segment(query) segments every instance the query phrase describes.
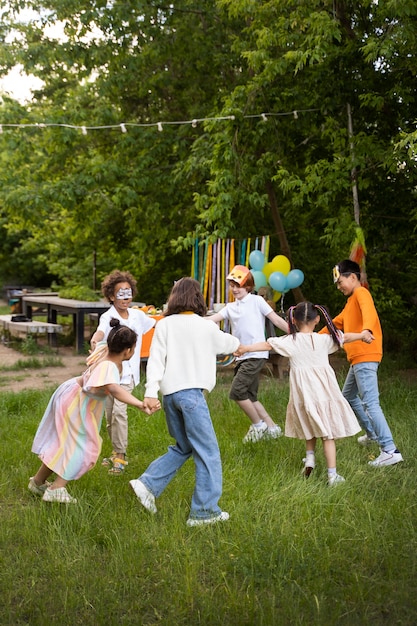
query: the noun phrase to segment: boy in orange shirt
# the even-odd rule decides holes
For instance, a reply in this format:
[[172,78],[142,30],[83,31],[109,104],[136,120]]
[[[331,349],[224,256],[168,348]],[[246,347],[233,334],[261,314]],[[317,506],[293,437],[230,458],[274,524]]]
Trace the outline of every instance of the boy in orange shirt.
[[334,267],[333,272],[334,281],[337,287],[348,299],[344,309],[333,320],[334,326],[346,333],[358,333],[368,329],[375,339],[370,344],[359,341],[345,344],[344,346],[350,366],[343,388],[342,393],[351,406],[359,422],[366,434],[358,438],[358,442],[364,446],[376,442],[380,447],[380,455],[368,464],[377,467],[393,465],[403,461],[403,457],[396,447],[387,421],[380,405],[377,373],[379,364],[382,358],[382,332],[379,317],[369,290],[362,286],[360,282],[360,267],[356,262],[349,260],[343,260]]

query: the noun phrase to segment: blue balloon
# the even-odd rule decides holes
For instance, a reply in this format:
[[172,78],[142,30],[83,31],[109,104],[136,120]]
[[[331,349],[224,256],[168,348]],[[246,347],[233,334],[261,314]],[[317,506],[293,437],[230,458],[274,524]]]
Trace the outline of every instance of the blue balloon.
[[259,250],[254,250],[250,253],[249,258],[249,262],[251,269],[258,270],[256,271],[261,271],[263,268],[265,264],[265,258],[263,253]]
[[251,270],[251,272],[253,276],[255,284],[255,290],[258,291],[260,287],[268,286],[267,285],[267,280],[265,275],[261,271],[257,270]]
[[269,277],[269,283],[270,285],[275,291],[282,292],[287,288],[287,284],[286,277],[283,273],[279,272],[273,272]]
[[291,289],[297,288],[298,287],[303,283],[304,279],[304,275],[302,271],[298,269],[294,269],[290,271],[286,277],[287,282],[287,286]]

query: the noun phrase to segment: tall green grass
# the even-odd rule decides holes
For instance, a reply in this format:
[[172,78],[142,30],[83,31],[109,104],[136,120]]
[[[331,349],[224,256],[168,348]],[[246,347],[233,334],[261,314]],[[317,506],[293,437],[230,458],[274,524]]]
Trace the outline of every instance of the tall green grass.
[[[193,461],[189,461],[157,501],[158,514],[152,517],[138,503],[127,482],[138,475],[170,444],[162,411],[149,418],[129,409],[129,464],[124,476],[110,476],[100,464],[68,488],[80,501],[75,507],[44,503],[27,491],[28,479],[38,468],[38,460],[30,450],[36,428],[51,393],[45,392],[2,393],[0,400],[2,460],[0,467],[0,538],[1,554],[0,583],[0,622],[1,626],[46,625],[194,626],[357,625],[416,625],[417,619],[416,439],[417,382],[383,365],[380,373],[381,401],[406,462],[389,468],[368,467],[369,455],[379,451],[358,446],[356,437],[338,442],[338,469],[347,482],[330,490],[326,485],[325,463],[319,446],[317,469],[307,482],[301,477],[304,442],[284,438],[245,445],[241,444],[249,422],[227,397],[232,373],[222,370],[209,402],[222,453],[224,476],[222,507],[230,513],[230,521],[209,527],[185,527],[194,480]],[[263,377],[260,398],[282,427],[288,395],[288,382]],[[103,455],[110,453],[110,445],[103,426]]]

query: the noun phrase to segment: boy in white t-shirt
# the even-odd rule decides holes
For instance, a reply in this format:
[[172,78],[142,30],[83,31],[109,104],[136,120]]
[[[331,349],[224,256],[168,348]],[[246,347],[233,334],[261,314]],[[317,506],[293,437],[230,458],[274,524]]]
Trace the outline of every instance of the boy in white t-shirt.
[[[288,334],[288,324],[272,308],[263,297],[251,293],[254,288],[254,278],[248,267],[236,265],[227,277],[235,301],[227,304],[221,311],[206,318],[216,322],[226,320],[230,321],[232,334],[238,338],[241,344],[248,345],[265,341],[265,322],[267,318],[276,326]],[[260,374],[269,355],[268,351],[267,352],[246,353],[236,359],[235,373],[229,397],[236,402],[252,422],[248,432],[243,439],[243,443],[259,441],[264,435],[275,439],[282,434],[281,428],[275,423],[257,397]]]
[[[155,320],[149,317],[142,311],[130,308],[133,297],[136,293],[136,281],[130,273],[115,270],[104,279],[101,286],[103,296],[113,305],[100,318],[98,327],[91,339],[90,343],[93,351],[98,342],[106,339],[111,329],[109,321],[113,318],[119,319],[121,324],[127,326],[136,332],[138,337],[134,353],[130,360],[123,362],[123,368],[121,376],[121,386],[131,393],[138,384],[140,376],[140,357],[142,341],[142,335],[149,331],[155,324]],[[128,437],[128,426],[127,405],[109,395],[106,404],[106,415],[107,429],[112,445],[112,453],[110,457],[103,459],[102,464],[109,467],[109,473],[115,475],[122,474],[127,463],[126,456]]]

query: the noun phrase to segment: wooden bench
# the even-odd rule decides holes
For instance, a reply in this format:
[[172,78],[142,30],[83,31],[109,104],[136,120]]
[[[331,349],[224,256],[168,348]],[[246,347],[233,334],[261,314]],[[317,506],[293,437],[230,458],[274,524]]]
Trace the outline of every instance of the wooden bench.
[[0,324],[3,328],[3,330],[13,336],[45,334],[48,336],[48,343],[53,346],[57,346],[57,333],[62,333],[62,326],[58,324],[36,321],[37,320],[23,321],[12,321],[12,317],[11,313],[6,315],[0,315]]

